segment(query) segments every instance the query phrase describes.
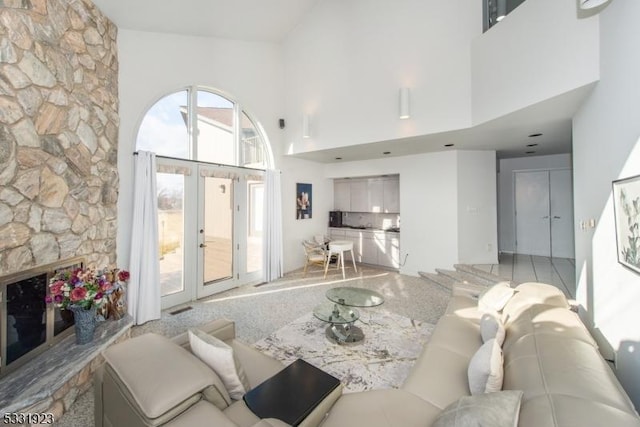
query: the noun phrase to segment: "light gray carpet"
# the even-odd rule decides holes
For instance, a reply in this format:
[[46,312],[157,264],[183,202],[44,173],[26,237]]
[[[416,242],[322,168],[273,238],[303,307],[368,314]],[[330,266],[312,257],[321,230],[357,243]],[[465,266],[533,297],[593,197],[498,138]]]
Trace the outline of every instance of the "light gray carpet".
[[[347,270],[347,279],[343,281],[341,272],[331,272],[327,279],[323,279],[319,270],[309,272],[305,278],[300,270],[289,274],[282,279],[260,286],[245,286],[188,304],[193,309],[174,315],[163,311],[161,319],[133,328],[131,335],[135,336],[148,332],[154,332],[168,336],[173,336],[213,319],[223,317],[235,320],[238,339],[248,343],[253,343],[268,336],[302,316],[311,312],[314,306],[325,300],[324,294],[330,287],[345,286],[366,287],[382,294],[385,298],[384,310],[419,321],[435,324],[444,311],[450,294],[418,277],[403,276],[397,273],[365,266],[360,266],[356,275],[351,268]],[[84,427],[93,426],[93,398],[91,391],[84,394],[58,422],[57,426]]]

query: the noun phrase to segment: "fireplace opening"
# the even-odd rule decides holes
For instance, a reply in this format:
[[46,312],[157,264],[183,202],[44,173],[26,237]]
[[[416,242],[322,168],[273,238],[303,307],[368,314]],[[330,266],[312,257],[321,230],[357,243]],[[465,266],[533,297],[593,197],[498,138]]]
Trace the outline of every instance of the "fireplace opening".
[[74,332],[73,314],[69,311],[60,309],[45,303],[45,298],[49,292],[49,280],[58,272],[68,269],[82,268],[84,263],[82,258],[76,258],[43,266],[0,278],[0,377],[14,370],[56,343],[63,338]]

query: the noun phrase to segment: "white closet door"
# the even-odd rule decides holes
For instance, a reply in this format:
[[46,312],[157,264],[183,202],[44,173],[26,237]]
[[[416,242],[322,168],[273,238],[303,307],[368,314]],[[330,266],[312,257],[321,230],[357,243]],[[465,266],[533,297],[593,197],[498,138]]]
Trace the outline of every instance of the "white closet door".
[[570,170],[550,170],[550,178],[551,224],[551,254],[553,257],[570,258],[574,258],[575,254],[574,245],[573,212],[573,204],[572,175]]
[[551,246],[550,223],[549,171],[533,171],[531,172],[515,172],[515,179],[516,238],[516,253],[544,256],[550,256]]

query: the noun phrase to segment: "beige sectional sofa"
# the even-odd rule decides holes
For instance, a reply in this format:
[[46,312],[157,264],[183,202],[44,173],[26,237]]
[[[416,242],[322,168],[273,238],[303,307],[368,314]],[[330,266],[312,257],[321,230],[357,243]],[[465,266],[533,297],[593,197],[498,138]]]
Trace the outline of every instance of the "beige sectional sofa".
[[[603,426],[640,427],[640,420],[633,406],[605,360],[601,356],[594,341],[576,314],[570,308],[563,294],[552,286],[536,283],[527,283],[518,286],[514,295],[507,303],[501,315],[506,331],[506,337],[503,345],[504,363],[503,390],[523,390],[518,426],[522,427]],[[477,290],[458,287],[454,291],[447,309],[401,388],[341,394],[341,389],[329,397],[304,421],[303,426],[342,427],[346,426],[395,427],[430,426],[445,407],[470,394],[467,373],[470,360],[482,344]],[[197,384],[179,374],[179,380],[160,372],[154,384],[141,386],[142,378],[124,368],[130,364],[132,348],[122,348],[135,339],[115,346],[105,354],[106,365],[96,378],[96,426],[190,425],[278,427],[284,425],[277,420],[259,420],[240,400],[221,410],[212,403],[207,390],[213,381],[206,374],[206,366],[198,376]],[[245,367],[252,387],[282,369],[280,363],[235,340],[232,322],[221,320],[206,326],[208,332],[230,343]],[[186,350],[177,361],[175,355],[149,354],[148,344],[134,348],[143,360],[162,366],[172,365],[180,374],[185,364],[194,364],[193,356]],[[173,341],[188,347],[187,338],[183,335]],[[153,389],[160,386],[169,386],[165,393]]]
[[[552,286],[538,283],[527,283],[516,286],[517,291],[501,313],[507,334],[503,345],[504,363],[503,390],[523,390],[518,426],[523,427],[601,426],[638,427],[640,422],[632,404],[611,370],[598,351],[596,344],[579,318],[570,308],[563,294]],[[443,409],[463,396],[469,395],[467,371],[470,360],[481,345],[480,326],[481,314],[478,309],[478,293],[470,289],[456,288],[445,313],[438,322],[430,340],[426,345],[401,389],[372,391],[343,395],[333,407],[322,427],[338,427],[350,425],[361,425],[369,427],[416,426],[429,426]]]
[[[283,427],[288,425],[277,419],[259,419],[246,405],[242,399],[234,401],[226,393],[220,379],[210,368],[191,353],[188,334],[184,333],[170,340],[155,334],[145,334],[115,345],[104,351],[105,363],[96,373],[94,379],[95,427],[136,427],[149,426],[186,427],[200,426],[231,427]],[[198,328],[230,345],[245,373],[251,389],[285,368],[282,363],[235,339],[235,323],[229,320],[218,319]],[[300,427],[317,427],[333,404],[342,395],[342,385],[325,398],[304,420]]]

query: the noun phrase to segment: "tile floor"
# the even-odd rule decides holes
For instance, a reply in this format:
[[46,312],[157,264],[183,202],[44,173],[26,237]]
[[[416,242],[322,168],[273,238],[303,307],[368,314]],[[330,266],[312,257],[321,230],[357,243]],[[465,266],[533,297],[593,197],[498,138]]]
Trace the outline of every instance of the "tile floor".
[[570,298],[575,298],[576,279],[575,276],[575,260],[566,258],[553,258],[529,255],[501,253],[499,257],[499,264],[482,264],[473,266],[487,272],[513,281],[517,283],[528,282],[540,282],[552,284],[560,289]]

